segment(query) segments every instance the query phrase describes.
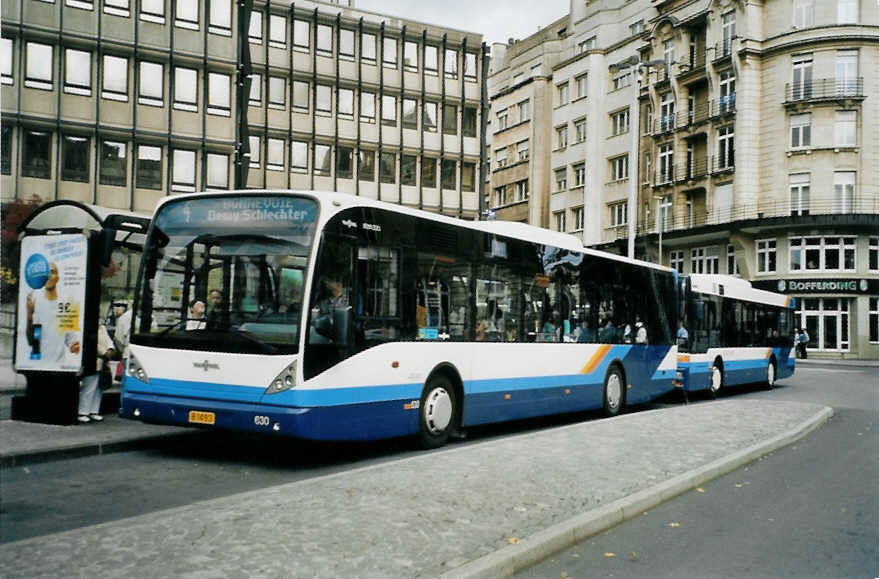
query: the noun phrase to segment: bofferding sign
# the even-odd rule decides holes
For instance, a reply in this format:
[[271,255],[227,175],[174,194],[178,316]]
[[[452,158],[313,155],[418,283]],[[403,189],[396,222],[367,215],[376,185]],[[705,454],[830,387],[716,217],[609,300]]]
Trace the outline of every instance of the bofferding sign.
[[760,280],[752,282],[752,286],[756,288],[786,294],[879,294],[879,279],[856,278],[816,279],[797,279]]

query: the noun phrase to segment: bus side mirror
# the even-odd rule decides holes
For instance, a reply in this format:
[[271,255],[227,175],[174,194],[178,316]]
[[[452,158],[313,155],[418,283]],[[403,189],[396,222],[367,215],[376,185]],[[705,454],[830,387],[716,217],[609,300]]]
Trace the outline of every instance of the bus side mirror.
[[353,321],[353,309],[349,306],[335,308],[333,312],[334,344],[338,346],[348,346],[351,342],[351,333],[354,326]]

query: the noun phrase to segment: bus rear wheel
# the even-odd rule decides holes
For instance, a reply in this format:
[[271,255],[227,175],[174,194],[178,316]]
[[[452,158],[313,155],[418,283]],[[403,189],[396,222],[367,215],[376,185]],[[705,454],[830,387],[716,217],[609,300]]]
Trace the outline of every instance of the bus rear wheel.
[[422,447],[426,449],[438,448],[446,443],[450,434],[456,426],[458,418],[456,391],[450,379],[445,374],[438,374],[430,378],[425,386],[421,397],[419,427],[419,439]]
[[621,369],[616,365],[612,365],[607,371],[604,382],[603,399],[603,412],[605,416],[610,417],[619,415],[625,407],[625,395],[626,391],[625,382]]

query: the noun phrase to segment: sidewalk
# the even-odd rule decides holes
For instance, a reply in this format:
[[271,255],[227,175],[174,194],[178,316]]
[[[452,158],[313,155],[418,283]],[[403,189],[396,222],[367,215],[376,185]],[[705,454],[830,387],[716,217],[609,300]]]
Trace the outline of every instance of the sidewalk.
[[[790,402],[731,400],[641,412],[463,446],[454,446],[404,459],[46,536],[0,545],[0,556],[7,577],[60,576],[72,573],[83,576],[143,576],[223,577],[244,574],[305,577],[502,577],[675,496],[797,440],[826,421],[833,413],[828,407]],[[105,424],[81,430],[97,435]]]

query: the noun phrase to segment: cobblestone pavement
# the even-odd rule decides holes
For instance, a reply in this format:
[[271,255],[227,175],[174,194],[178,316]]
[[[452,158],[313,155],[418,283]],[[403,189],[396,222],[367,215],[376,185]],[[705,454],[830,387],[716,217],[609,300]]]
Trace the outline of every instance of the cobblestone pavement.
[[791,431],[829,411],[826,407],[797,403],[735,400],[635,413],[444,450],[345,472],[0,546],[0,564],[6,577],[68,576],[171,576],[194,577],[264,576],[311,577],[435,577],[502,549],[515,549],[518,542],[555,525]]

